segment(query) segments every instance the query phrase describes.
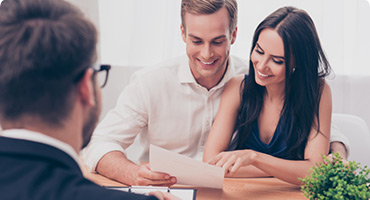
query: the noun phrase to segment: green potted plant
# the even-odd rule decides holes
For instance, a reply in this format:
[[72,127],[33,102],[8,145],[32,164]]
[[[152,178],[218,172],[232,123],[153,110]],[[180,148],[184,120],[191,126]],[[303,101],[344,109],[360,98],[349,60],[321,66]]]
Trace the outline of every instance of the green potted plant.
[[344,163],[338,152],[331,157],[323,156],[324,162],[316,164],[316,166],[311,169],[312,173],[301,180],[303,184],[301,189],[305,196],[310,199],[335,200],[344,199],[342,200],[353,199],[366,200],[370,199],[370,170],[367,166],[361,167],[360,163],[352,161]]

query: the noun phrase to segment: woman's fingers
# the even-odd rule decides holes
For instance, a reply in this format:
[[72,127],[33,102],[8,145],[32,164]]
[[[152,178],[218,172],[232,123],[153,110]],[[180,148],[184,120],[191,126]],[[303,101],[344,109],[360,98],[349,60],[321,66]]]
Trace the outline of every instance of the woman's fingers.
[[231,151],[229,152],[221,152],[207,163],[212,164],[225,169],[225,174],[232,175],[242,166],[247,165],[251,162],[248,159],[248,152],[242,151]]

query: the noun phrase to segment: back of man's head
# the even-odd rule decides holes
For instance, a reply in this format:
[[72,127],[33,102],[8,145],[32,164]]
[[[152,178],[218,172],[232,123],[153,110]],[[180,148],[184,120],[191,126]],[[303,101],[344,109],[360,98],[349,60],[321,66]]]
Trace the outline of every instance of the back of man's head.
[[0,9],[0,114],[1,120],[19,120],[23,117],[36,117],[50,124],[57,125],[70,113],[72,103],[76,96],[76,83],[79,76],[87,66],[95,62],[96,52],[97,33],[93,24],[86,19],[81,12],[69,3],[63,0],[3,0]]
[[237,4],[236,0],[182,0],[181,7],[181,14],[182,26],[186,28],[186,24],[184,20],[185,18],[185,14],[188,13],[199,15],[206,14],[212,14],[224,7],[226,8],[229,14],[229,29],[231,34],[234,31],[237,24],[238,11]]

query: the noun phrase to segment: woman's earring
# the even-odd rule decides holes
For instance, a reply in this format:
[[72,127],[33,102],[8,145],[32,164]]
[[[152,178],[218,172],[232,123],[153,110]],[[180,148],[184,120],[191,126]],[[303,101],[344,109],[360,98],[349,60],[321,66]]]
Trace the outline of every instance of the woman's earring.
[[293,74],[295,72],[295,68],[293,68],[292,71]]

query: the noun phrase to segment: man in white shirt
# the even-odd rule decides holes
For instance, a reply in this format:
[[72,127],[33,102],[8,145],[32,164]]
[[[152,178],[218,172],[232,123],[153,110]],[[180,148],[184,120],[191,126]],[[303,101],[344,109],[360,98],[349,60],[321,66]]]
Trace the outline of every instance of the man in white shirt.
[[144,150],[138,161],[148,162],[149,145],[153,144],[196,159],[201,160],[207,136],[219,106],[222,91],[225,84],[229,79],[237,74],[248,73],[248,62],[229,55],[231,45],[235,42],[237,31],[237,4],[235,0],[218,1],[214,0],[203,1],[195,0],[183,0],[181,8],[182,23],[181,28],[183,40],[186,44],[187,57],[182,57],[160,64],[156,67],[142,70],[133,75],[128,86],[124,89],[119,98],[116,107],[107,114],[94,133],[91,143],[83,152],[84,160],[90,169],[118,181],[131,185],[171,185],[176,183],[176,178],[164,173],[152,172],[147,164],[138,165],[126,158],[125,149],[131,145],[136,137],[140,136]]

